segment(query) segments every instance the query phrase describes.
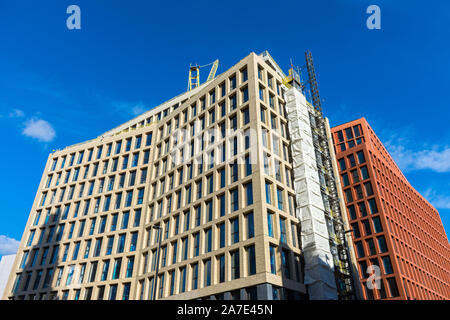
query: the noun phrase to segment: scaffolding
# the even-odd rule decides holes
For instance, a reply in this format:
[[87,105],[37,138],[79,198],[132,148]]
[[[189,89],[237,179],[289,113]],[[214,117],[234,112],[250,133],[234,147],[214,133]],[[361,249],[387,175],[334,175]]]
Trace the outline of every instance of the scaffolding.
[[343,221],[335,174],[333,169],[329,143],[327,135],[325,119],[322,113],[322,108],[314,65],[311,52],[307,51],[305,54],[308,77],[308,82],[311,93],[313,105],[310,109],[310,121],[312,129],[314,145],[316,150],[316,157],[320,180],[322,193],[329,236],[330,248],[333,257],[335,269],[334,271],[339,299],[347,300],[355,298],[355,295],[352,278],[350,258],[345,237],[345,226]]
[[330,250],[333,258],[335,279],[338,299],[345,300],[356,299],[354,286],[351,269],[350,256],[345,236],[345,225],[342,216],[340,201],[337,188],[336,177],[334,173],[329,141],[327,136],[326,121],[322,113],[322,107],[318,87],[316,75],[311,52],[305,52],[306,61],[307,81],[302,82],[300,67],[296,71],[292,65],[287,77],[283,80],[283,84],[288,88],[295,87],[306,96],[308,92],[311,94],[312,104],[307,101],[313,143],[314,147],[321,191],[328,234]]

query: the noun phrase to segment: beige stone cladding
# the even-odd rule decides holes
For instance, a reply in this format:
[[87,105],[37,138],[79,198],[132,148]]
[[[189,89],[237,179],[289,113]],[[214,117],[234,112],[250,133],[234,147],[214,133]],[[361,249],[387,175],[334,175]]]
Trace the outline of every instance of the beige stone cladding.
[[[272,288],[268,298],[287,298],[289,294],[306,294],[301,265],[300,225],[295,213],[296,204],[282,81],[283,75],[273,61],[252,53],[213,80],[159,106],[95,139],[59,150],[49,155],[4,295],[4,299],[143,299],[194,299],[215,296],[222,299],[224,294],[268,284]],[[159,235],[157,225],[162,232],[156,297],[152,290],[155,280]],[[235,139],[230,130],[244,133],[244,138]],[[252,139],[245,138],[247,132]]]

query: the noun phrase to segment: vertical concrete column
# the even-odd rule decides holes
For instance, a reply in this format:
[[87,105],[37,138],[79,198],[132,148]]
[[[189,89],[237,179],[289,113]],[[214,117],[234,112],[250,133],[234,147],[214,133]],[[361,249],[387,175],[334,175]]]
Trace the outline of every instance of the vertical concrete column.
[[294,87],[285,92],[286,107],[291,143],[291,149],[293,161],[294,183],[297,204],[296,213],[301,223],[301,231],[302,247],[305,263],[305,284],[308,289],[310,299],[318,299],[322,300],[337,299],[337,293],[334,272],[334,265],[329,243],[329,236],[326,224],[324,206],[321,193],[318,171],[306,98]]

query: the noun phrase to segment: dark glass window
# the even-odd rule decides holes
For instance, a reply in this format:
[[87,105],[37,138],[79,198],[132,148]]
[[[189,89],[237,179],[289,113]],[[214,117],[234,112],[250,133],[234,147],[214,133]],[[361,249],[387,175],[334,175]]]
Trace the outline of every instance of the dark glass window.
[[346,137],[348,140],[353,138],[353,134],[351,126],[350,128],[347,128],[345,129]]
[[386,256],[382,257],[382,258],[384,270],[386,274],[392,274],[393,272],[393,268],[389,256]]
[[355,207],[352,205],[348,207],[348,212],[349,210],[350,217],[352,220],[357,218]]
[[368,219],[367,219],[362,222],[364,227],[366,237],[367,236],[372,234],[370,226],[370,223]]
[[362,179],[364,180],[369,178],[369,174],[366,166],[364,166],[360,168],[361,172]]
[[375,233],[382,232],[383,232],[383,227],[381,226],[381,222],[379,217],[376,217],[372,219],[373,221],[373,227],[375,231]]
[[356,242],[355,244],[357,249],[358,257],[359,258],[361,258],[365,256],[363,244],[362,242]]
[[357,155],[359,163],[361,164],[365,162],[365,157],[363,151],[359,151],[358,153],[357,151]]
[[368,216],[367,215],[367,211],[366,207],[365,202],[361,202],[359,203],[358,204],[359,210],[362,217]]
[[388,278],[387,280],[389,288],[391,295],[391,297],[396,297],[400,296],[396,282],[395,278]]
[[342,177],[344,187],[348,186],[350,184],[349,179],[347,174],[343,174]]
[[351,224],[353,232],[354,238],[360,238],[361,236],[360,230],[358,224],[359,223],[354,223],[352,224]]
[[375,199],[373,198],[371,199],[368,200],[368,201],[371,213],[372,214],[374,214],[378,212],[378,211]]
[[376,253],[375,243],[374,242],[372,238],[366,240],[367,246],[368,246],[370,255],[375,255]]
[[354,167],[356,164],[355,158],[353,154],[352,154],[348,156],[349,162],[350,163],[350,167]]
[[381,237],[377,237],[378,245],[380,252],[380,253],[384,253],[388,251],[386,242],[384,236],[379,236]]
[[345,158],[342,158],[338,160],[341,171],[347,170],[346,169],[346,167]]

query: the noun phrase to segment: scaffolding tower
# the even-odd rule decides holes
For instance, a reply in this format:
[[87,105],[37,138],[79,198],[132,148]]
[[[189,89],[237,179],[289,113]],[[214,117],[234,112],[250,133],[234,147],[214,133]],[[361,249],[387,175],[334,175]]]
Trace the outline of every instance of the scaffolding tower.
[[339,299],[346,300],[355,299],[355,295],[351,269],[350,257],[345,237],[345,226],[343,220],[336,182],[332,164],[332,157],[330,151],[330,145],[327,136],[325,119],[322,113],[322,108],[314,65],[311,52],[307,51],[305,54],[306,60],[306,66],[308,77],[308,82],[311,93],[313,105],[310,109],[310,121],[312,129],[314,145],[316,150],[316,158],[319,171],[319,177],[324,205],[331,252],[333,256],[335,269],[334,271]]
[[322,108],[314,65],[311,52],[307,51],[305,54],[306,61],[307,81],[302,81],[300,67],[297,72],[292,65],[289,71],[289,75],[283,80],[283,84],[288,88],[295,87],[306,96],[310,92],[312,103],[307,102],[309,111],[309,115],[319,177],[321,193],[325,211],[325,219],[327,227],[329,239],[330,251],[333,257],[335,279],[337,291],[338,299],[343,300],[347,300],[356,299],[355,289],[352,274],[350,255],[345,235],[345,225],[342,216],[340,201],[337,188],[336,177],[334,173],[329,140],[327,136],[326,121],[322,113]]

